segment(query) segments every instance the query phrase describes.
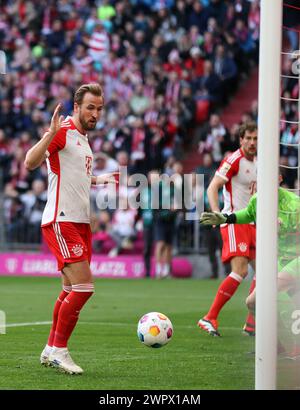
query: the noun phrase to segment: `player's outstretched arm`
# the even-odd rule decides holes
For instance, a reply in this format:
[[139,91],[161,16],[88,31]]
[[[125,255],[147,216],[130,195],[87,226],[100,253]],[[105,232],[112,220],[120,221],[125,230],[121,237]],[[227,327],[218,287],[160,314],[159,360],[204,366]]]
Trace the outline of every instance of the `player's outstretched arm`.
[[110,173],[104,174],[97,176],[92,176],[92,185],[98,185],[113,184],[118,185],[119,183],[119,179],[120,173],[118,172],[114,172]]
[[210,206],[210,207],[213,211],[220,212],[219,203],[219,198],[218,193],[221,188],[225,185],[226,181],[226,180],[217,175],[215,175],[209,185],[207,190],[207,194]]
[[27,152],[24,163],[26,168],[29,170],[33,170],[39,166],[45,160],[46,156],[46,152],[50,144],[54,137],[61,127],[61,124],[65,117],[59,115],[60,110],[62,105],[58,104],[54,111],[49,129],[43,136],[39,142],[37,143]]
[[203,212],[201,215],[200,220],[200,224],[205,225],[220,225],[226,223],[235,223],[236,219],[235,214],[227,215],[228,214],[223,214],[219,212]]

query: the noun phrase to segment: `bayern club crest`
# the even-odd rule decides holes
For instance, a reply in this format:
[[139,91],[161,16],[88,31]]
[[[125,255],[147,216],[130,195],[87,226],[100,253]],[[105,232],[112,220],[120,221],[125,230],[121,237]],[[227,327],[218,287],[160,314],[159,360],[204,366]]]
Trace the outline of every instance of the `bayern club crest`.
[[247,244],[243,242],[242,242],[238,244],[238,248],[239,248],[241,252],[246,252],[247,250]]
[[72,247],[72,249],[73,253],[78,257],[82,256],[83,252],[83,246],[79,244]]

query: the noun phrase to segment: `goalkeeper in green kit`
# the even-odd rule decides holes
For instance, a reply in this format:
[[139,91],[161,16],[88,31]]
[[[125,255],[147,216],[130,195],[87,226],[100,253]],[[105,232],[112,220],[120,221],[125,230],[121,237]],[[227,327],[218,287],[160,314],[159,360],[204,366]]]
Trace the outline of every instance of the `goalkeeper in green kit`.
[[[300,244],[300,200],[299,196],[283,188],[279,187],[278,200],[278,228],[279,232],[278,251],[278,291],[287,293],[291,299],[299,305],[300,285],[300,258],[299,254]],[[200,218],[200,223],[204,225],[239,224],[247,224],[256,221],[257,193],[251,197],[247,207],[231,214],[223,214],[219,212],[203,212]],[[250,294],[246,300],[247,307],[250,311],[254,311],[255,307],[255,288],[254,291]]]

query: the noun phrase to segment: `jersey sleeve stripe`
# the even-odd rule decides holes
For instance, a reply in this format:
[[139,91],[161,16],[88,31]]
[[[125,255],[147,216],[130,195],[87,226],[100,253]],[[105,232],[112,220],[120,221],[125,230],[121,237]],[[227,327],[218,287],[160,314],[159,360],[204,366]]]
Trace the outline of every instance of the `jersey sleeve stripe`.
[[238,151],[237,151],[228,157],[225,161],[230,164],[234,164],[232,163],[234,162],[239,158],[241,157],[241,153],[239,149]]
[[215,175],[219,176],[220,177],[226,181],[227,182],[230,180],[225,176],[220,173],[221,172],[216,171]]

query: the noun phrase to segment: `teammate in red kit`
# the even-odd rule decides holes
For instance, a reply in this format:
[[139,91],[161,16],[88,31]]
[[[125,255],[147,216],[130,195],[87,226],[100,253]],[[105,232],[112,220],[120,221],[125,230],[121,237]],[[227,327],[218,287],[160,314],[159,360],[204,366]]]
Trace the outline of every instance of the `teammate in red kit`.
[[[240,148],[222,161],[217,171],[208,188],[207,193],[212,212],[220,212],[218,200],[218,192],[223,187],[224,203],[223,213],[230,214],[246,207],[251,197],[254,193],[256,189],[256,164],[257,142],[257,125],[252,121],[241,126],[239,131],[240,139]],[[223,241],[222,258],[223,262],[231,262],[231,272],[221,284],[218,290],[214,300],[207,314],[198,322],[198,326],[213,336],[220,336],[217,318],[224,304],[228,302],[235,292],[242,281],[247,275],[249,261],[254,267],[255,251],[255,224],[238,225],[225,224],[221,226],[221,233]],[[255,328],[255,319],[249,312],[244,329],[248,334],[254,334]],[[249,293],[251,293],[255,287],[255,279],[253,279],[250,288]]]
[[92,166],[93,156],[86,132],[94,129],[100,117],[104,102],[102,87],[98,84],[84,84],[76,92],[74,98],[74,110],[73,115],[65,119],[59,115],[60,105],[55,108],[50,127],[38,143],[33,146],[27,153],[25,160],[26,169],[33,170],[39,166],[46,159],[48,170],[48,198],[42,220],[42,232],[45,240],[58,262],[58,268],[62,273],[63,289],[55,304],[53,314],[53,321],[48,341],[41,355],[40,360],[42,364],[49,364],[71,374],[80,374],[84,371],[74,363],[68,351],[67,344],[79,318],[79,314],[84,305],[94,292],[94,287],[92,275],[90,268],[91,252],[90,205],[90,192],[91,184],[115,183],[115,174],[108,174],[96,177],[92,175]]

